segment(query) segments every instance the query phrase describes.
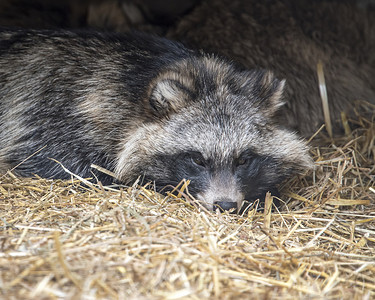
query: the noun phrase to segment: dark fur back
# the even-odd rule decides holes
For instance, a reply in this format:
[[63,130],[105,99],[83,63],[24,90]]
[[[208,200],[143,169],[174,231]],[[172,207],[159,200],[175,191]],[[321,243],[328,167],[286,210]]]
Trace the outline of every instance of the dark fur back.
[[143,120],[152,117],[146,105],[139,105],[140,99],[145,99],[149,83],[165,66],[190,55],[190,51],[179,44],[163,39],[137,33],[124,35],[84,32],[50,31],[11,31],[3,30],[0,35],[1,40],[0,57],[0,139],[2,143],[1,156],[6,157],[7,164],[14,165],[46,145],[44,150],[32,157],[17,169],[20,174],[28,175],[33,172],[49,177],[65,177],[64,172],[53,162],[45,159],[49,157],[59,159],[63,162],[66,155],[66,149],[70,149],[73,170],[86,176],[90,175],[88,168],[91,162],[114,167],[112,162],[119,141]]

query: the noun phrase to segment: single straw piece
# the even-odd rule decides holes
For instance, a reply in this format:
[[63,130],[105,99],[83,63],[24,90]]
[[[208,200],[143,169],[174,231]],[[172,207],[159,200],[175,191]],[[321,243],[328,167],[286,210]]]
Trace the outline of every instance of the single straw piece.
[[322,105],[324,116],[325,123],[327,130],[328,133],[331,138],[333,137],[332,126],[329,109],[327,91],[326,86],[323,69],[323,65],[321,61],[319,61],[317,65],[317,71],[319,86],[320,94],[322,101]]

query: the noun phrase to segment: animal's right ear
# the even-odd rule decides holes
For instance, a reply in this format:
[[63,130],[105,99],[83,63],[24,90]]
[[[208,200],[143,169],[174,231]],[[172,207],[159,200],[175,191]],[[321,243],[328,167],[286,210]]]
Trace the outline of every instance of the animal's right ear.
[[188,78],[179,76],[178,74],[172,73],[168,73],[159,77],[153,84],[149,98],[149,102],[151,110],[156,116],[161,117],[167,117],[172,113],[177,111],[186,105],[189,99],[193,99],[193,86],[192,81]]

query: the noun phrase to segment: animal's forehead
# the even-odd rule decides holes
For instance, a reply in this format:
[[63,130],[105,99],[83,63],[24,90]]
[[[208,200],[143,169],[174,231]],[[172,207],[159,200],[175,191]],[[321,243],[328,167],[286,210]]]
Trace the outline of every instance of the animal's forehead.
[[203,122],[206,120],[212,123],[220,122],[224,125],[229,125],[226,123],[240,122],[245,125],[246,124],[253,125],[264,121],[264,116],[259,110],[258,104],[251,100],[251,95],[242,95],[244,94],[237,95],[224,88],[223,89],[212,91],[209,95],[204,94],[199,96],[199,101],[190,104],[185,107],[183,113],[192,118],[201,118]]
[[222,106],[207,110],[201,109],[200,111],[195,108],[191,108],[180,114],[171,120],[167,127],[169,134],[175,135],[173,144],[175,148],[188,149],[201,152],[206,158],[227,159],[239,155],[244,151],[253,148],[257,148],[256,145],[260,143],[260,126],[259,115],[242,112],[237,112],[232,110],[227,106]]

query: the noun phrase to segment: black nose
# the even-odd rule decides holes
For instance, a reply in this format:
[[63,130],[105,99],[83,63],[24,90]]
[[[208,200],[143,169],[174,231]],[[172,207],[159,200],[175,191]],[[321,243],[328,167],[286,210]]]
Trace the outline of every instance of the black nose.
[[231,210],[229,209],[234,209],[234,211],[232,212],[236,213],[237,211],[237,202],[229,201],[229,199],[227,200],[225,200],[214,202],[214,210],[216,210],[216,208],[219,208],[221,212]]

